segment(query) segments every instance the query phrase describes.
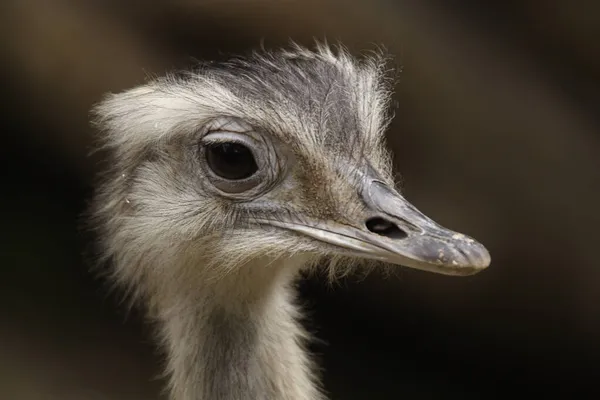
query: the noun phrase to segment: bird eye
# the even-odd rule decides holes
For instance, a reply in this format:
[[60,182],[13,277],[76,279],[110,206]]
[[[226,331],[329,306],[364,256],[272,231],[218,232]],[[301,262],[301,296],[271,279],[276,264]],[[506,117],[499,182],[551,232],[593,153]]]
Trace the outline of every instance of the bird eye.
[[258,167],[252,151],[248,147],[243,144],[234,142],[219,142],[215,143],[210,143],[206,145],[206,161],[210,169],[218,176],[224,179],[231,180],[242,180],[250,177],[258,171]]
[[266,188],[277,172],[275,168],[275,153],[266,138],[237,120],[224,119],[218,121],[218,125],[214,126],[200,139],[198,150],[199,159],[204,173],[203,178],[222,196],[238,199],[244,199],[260,194],[262,189]]

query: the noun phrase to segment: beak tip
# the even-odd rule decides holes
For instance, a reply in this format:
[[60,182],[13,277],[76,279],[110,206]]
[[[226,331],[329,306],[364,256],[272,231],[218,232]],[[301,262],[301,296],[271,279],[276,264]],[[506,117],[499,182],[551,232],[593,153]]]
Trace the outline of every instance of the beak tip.
[[469,251],[465,252],[466,258],[465,262],[462,266],[457,266],[457,270],[459,270],[461,275],[474,275],[488,268],[491,263],[491,256],[488,250],[481,244],[477,242],[471,241]]

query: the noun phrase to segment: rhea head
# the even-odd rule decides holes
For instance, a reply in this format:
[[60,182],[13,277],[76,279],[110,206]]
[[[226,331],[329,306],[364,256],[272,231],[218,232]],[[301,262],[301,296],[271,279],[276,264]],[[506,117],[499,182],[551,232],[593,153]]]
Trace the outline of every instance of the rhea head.
[[[117,276],[128,283],[141,284],[152,274],[155,285],[175,274],[185,279],[217,280],[244,270],[250,261],[260,259],[265,270],[286,260],[298,260],[294,265],[305,266],[324,261],[373,261],[450,275],[471,275],[487,267],[491,258],[483,246],[471,238],[440,226],[411,205],[395,188],[390,155],[385,146],[384,134],[391,117],[389,110],[391,87],[383,56],[375,55],[357,61],[341,49],[335,52],[324,45],[313,52],[297,47],[290,51],[256,54],[249,58],[202,65],[194,72],[158,79],[136,89],[109,97],[96,108],[99,124],[105,133],[105,146],[114,152],[112,172],[99,195],[97,214],[102,221],[105,252],[116,260]],[[183,265],[177,273],[166,265]]]

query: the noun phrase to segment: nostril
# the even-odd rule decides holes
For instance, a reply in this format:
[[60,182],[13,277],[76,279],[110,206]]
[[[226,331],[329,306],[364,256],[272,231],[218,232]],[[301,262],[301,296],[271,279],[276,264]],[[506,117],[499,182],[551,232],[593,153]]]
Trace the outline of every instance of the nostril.
[[408,236],[406,232],[400,229],[397,225],[392,222],[380,217],[375,217],[367,220],[366,223],[366,228],[370,231],[379,235],[394,239],[402,239]]

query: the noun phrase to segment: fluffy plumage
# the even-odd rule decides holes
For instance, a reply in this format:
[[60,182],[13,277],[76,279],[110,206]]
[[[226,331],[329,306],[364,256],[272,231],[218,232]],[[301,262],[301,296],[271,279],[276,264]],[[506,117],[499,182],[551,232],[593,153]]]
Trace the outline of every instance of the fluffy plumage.
[[[314,400],[322,398],[313,366],[302,345],[307,336],[297,321],[300,312],[294,304],[293,282],[299,271],[326,258],[341,266],[356,259],[333,251],[331,246],[294,233],[257,225],[256,219],[285,215],[292,220],[331,220],[348,225],[365,210],[353,183],[359,180],[364,169],[375,170],[381,180],[393,187],[391,159],[384,145],[384,132],[390,120],[389,106],[391,86],[384,56],[376,52],[358,61],[343,49],[319,44],[314,51],[298,46],[275,52],[262,52],[220,63],[205,63],[193,71],[156,79],[142,86],[106,97],[94,110],[101,133],[102,148],[110,153],[110,166],[96,195],[92,224],[98,229],[103,259],[111,262],[111,277],[145,306],[156,325],[166,355],[172,400],[256,400]],[[221,129],[256,133],[255,138],[265,150],[265,182],[245,193],[230,195],[217,191],[207,178],[197,145],[208,131]]]

